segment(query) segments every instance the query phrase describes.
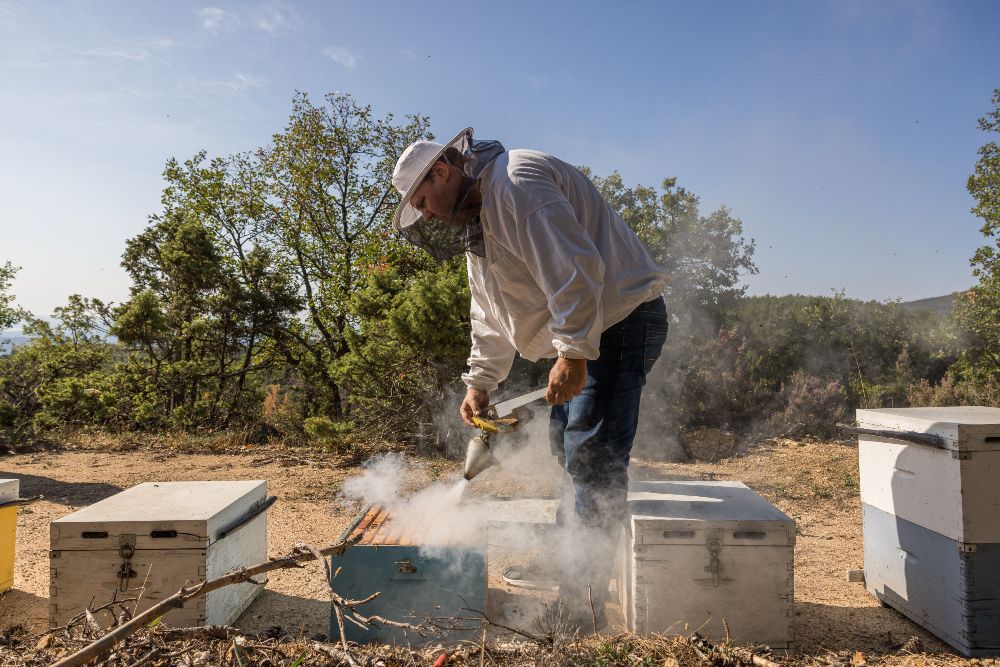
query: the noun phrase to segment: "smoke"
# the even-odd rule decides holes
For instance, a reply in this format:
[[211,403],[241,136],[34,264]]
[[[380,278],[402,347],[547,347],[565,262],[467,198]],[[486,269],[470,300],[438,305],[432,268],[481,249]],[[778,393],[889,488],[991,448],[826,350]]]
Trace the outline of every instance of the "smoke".
[[[382,454],[367,460],[361,473],[344,481],[339,501],[360,510],[374,504],[386,508],[394,523],[402,528],[415,544],[444,546],[485,544],[485,532],[496,502],[512,498],[558,499],[568,484],[568,478],[549,451],[546,419],[535,418],[515,433],[492,437],[492,450],[498,463],[467,483],[458,472],[448,479],[432,480],[425,464],[399,453]],[[504,547],[516,550],[538,547],[538,535],[531,531],[504,530]],[[471,436],[477,432],[466,426],[466,435]]]
[[347,479],[343,484],[340,498],[351,501],[360,501],[366,505],[375,504],[391,507],[400,503],[409,466],[405,457],[397,453],[388,453],[371,458],[364,464],[362,474]]

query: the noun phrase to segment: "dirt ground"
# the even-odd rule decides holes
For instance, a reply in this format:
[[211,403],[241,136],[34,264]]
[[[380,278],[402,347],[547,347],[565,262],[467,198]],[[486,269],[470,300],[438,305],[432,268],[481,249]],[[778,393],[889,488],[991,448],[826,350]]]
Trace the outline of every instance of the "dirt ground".
[[[864,567],[856,446],[838,443],[783,441],[761,446],[750,453],[713,464],[672,464],[633,460],[632,478],[741,480],[793,518],[799,527],[795,553],[795,614],[793,626],[797,659],[842,651],[860,651],[869,657],[896,655],[900,651],[925,652],[951,663],[968,663],[934,637],[892,609],[882,607],[860,584],[847,582],[847,569]],[[49,522],[143,481],[265,479],[278,501],[269,511],[268,552],[274,556],[286,554],[297,542],[308,542],[321,547],[333,543],[352,517],[356,509],[336,500],[345,479],[359,472],[357,461],[324,468],[303,463],[303,457],[329,464],[320,454],[288,454],[282,450],[258,450],[221,454],[187,454],[161,450],[103,451],[79,447],[61,452],[14,455],[0,458],[0,478],[20,478],[22,496],[44,495],[44,499],[19,510],[14,589],[0,596],[0,628],[22,623],[39,632],[47,626]],[[328,590],[319,565],[311,564],[304,569],[272,573],[264,592],[235,624],[242,629],[260,633],[276,626],[298,637],[329,632]],[[505,479],[501,471],[486,473],[476,483],[480,493],[515,496],[524,491],[535,493],[555,469],[539,466],[536,479]],[[437,459],[411,459],[408,486],[414,489],[437,480],[459,478],[459,463]],[[504,587],[493,572],[490,586]]]

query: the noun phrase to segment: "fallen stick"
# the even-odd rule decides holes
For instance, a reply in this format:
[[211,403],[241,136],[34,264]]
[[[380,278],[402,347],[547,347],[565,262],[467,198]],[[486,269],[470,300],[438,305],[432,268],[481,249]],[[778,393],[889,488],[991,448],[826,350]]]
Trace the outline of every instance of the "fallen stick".
[[751,656],[753,664],[759,667],[780,667],[779,664],[761,656],[755,654]]
[[182,607],[187,600],[204,595],[210,592],[229,585],[251,581],[254,576],[277,570],[294,568],[305,562],[316,560],[318,556],[342,555],[354,542],[345,540],[318,551],[297,547],[287,556],[246,568],[241,568],[221,577],[190,587],[184,587],[112,631],[76,652],[54,663],[53,667],[78,667],[86,664],[110,650],[119,642],[129,636],[154,619],[173,609]]

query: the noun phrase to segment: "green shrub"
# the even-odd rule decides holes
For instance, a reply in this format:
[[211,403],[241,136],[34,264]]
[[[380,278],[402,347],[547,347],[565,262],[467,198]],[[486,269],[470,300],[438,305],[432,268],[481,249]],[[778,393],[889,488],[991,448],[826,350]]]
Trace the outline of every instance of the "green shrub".
[[939,383],[933,384],[925,379],[921,379],[908,386],[907,401],[911,407],[932,407],[966,405],[972,405],[992,407],[1000,407],[1000,378],[991,377],[981,380],[961,379],[956,372],[949,372]]
[[310,439],[318,443],[325,444],[334,444],[352,432],[352,425],[346,421],[334,421],[328,417],[324,416],[316,416],[305,419],[303,423],[303,430]]

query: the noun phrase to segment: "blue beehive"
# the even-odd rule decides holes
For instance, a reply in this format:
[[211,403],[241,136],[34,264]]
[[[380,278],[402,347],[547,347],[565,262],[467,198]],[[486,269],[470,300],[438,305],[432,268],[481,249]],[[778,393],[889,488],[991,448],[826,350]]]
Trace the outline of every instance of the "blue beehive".
[[[457,544],[420,544],[421,526],[405,526],[394,520],[386,509],[374,506],[358,515],[340,539],[360,539],[343,554],[331,557],[331,572],[335,573],[334,588],[342,598],[363,600],[375,592],[381,593],[376,599],[359,607],[359,613],[417,625],[432,618],[435,626],[452,628],[442,636],[424,637],[405,629],[374,624],[366,630],[348,621],[345,625],[346,639],[359,643],[377,642],[416,645],[432,641],[455,641],[478,637],[479,617],[473,610],[485,612],[488,581],[485,526],[470,539],[466,535]],[[336,618],[331,609],[331,637],[340,637]]]
[[969,657],[1000,656],[1000,520],[1000,409],[972,407],[863,410],[858,410],[860,473],[864,528],[866,588],[874,595],[918,623]]

